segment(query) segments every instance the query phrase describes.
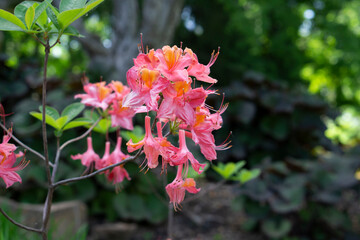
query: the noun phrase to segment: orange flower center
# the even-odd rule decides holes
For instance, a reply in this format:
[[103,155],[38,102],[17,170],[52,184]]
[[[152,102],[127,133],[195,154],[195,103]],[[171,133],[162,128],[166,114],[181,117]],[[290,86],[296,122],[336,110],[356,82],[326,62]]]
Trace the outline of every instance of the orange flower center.
[[149,88],[151,88],[153,83],[154,82],[155,82],[159,75],[159,72],[155,70],[150,70],[145,68],[140,71],[141,77],[145,85]]
[[195,187],[196,185],[196,184],[193,178],[187,178],[182,185],[182,187]]

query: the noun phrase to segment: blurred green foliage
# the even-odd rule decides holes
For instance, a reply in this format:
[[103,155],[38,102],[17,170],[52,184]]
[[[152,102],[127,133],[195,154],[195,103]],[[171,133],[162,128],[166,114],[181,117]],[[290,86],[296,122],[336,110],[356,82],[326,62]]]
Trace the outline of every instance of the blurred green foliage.
[[[233,149],[219,154],[219,159],[225,158],[229,161],[245,159],[250,168],[261,168],[261,176],[239,188],[241,192],[237,205],[243,207],[249,218],[244,225],[244,229],[260,231],[270,239],[287,239],[291,237],[298,239],[344,239],[347,234],[353,231],[347,212],[336,207],[342,200],[341,196],[345,192],[359,187],[354,175],[360,163],[356,155],[344,156],[343,151],[339,145],[354,146],[359,143],[359,113],[357,93],[359,88],[359,50],[360,42],[358,24],[358,11],[360,6],[358,1],[325,1],[319,0],[297,1],[227,0],[201,1],[188,0],[182,15],[182,23],[177,32],[176,41],[183,41],[185,45],[194,48],[201,62],[206,63],[209,54],[208,50],[221,46],[221,53],[217,61],[211,69],[213,75],[225,88],[226,100],[230,102],[229,108],[224,116],[225,128],[232,132]],[[215,103],[217,99],[209,99]],[[217,139],[223,137],[219,133]]]

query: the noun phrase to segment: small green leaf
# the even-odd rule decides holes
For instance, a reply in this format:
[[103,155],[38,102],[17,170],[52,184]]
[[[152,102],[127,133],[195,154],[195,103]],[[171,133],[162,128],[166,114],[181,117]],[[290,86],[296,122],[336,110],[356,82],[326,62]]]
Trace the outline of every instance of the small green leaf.
[[40,26],[44,27],[47,23],[47,20],[48,18],[45,10],[48,8],[48,4],[51,4],[52,0],[47,0],[45,1],[44,1],[40,4],[37,7],[35,3],[33,6],[37,8],[35,8],[35,13],[34,22],[37,22]]
[[56,120],[56,123],[58,127],[58,129],[62,129],[65,125],[67,121],[68,117],[69,116],[63,116],[59,118]]
[[144,137],[144,132],[142,127],[137,126],[136,125],[132,131],[121,131],[121,136],[127,141],[129,141],[131,138],[133,142],[136,143],[143,139]]
[[89,110],[85,110],[84,113],[84,117],[88,119],[93,121],[94,123],[99,117],[99,116],[95,111]]
[[[19,27],[23,30],[26,30],[26,26],[24,24],[21,20],[11,13],[4,10],[0,9],[0,19],[3,19]],[[1,25],[0,29],[3,29]],[[6,29],[6,26],[5,27]]]
[[20,19],[24,24],[26,24],[25,17],[25,15],[29,7],[33,6],[35,4],[39,4],[33,1],[24,1],[17,5],[14,10],[14,15]]
[[[72,23],[93,9],[105,0],[93,0],[84,6],[86,7],[78,8],[76,9],[72,8],[69,10],[63,11],[59,14],[58,18],[58,22],[59,22],[63,30],[65,29]],[[77,6],[81,6],[81,2],[77,4],[75,5]],[[64,9],[66,9],[65,6]],[[82,1],[84,0],[80,0]]]
[[[54,120],[57,120],[60,116],[57,110],[56,109],[49,106],[45,106],[45,110],[46,114],[47,115],[51,116]],[[39,109],[42,114],[42,106],[39,106]]]
[[61,116],[67,116],[67,122],[71,121],[73,119],[83,111],[85,107],[84,104],[77,102],[79,103],[74,103],[69,105],[62,111]]
[[213,166],[213,169],[223,177],[223,178],[228,179],[229,179],[235,174],[245,165],[245,161],[241,161],[236,163],[230,162],[226,164],[220,163],[219,162],[218,166]]
[[71,36],[81,37],[85,37],[79,33],[77,29],[71,26],[68,26],[63,33],[63,34]]
[[25,15],[25,19],[26,25],[29,30],[31,30],[32,25],[35,17],[35,8],[32,6],[28,8]]
[[60,12],[63,12],[69,10],[83,8],[85,6],[86,0],[61,0],[59,8]]
[[65,30],[69,25],[77,19],[78,19],[80,14],[84,9],[85,8],[82,8],[78,9],[73,9],[62,12],[57,16],[58,21],[60,25],[61,29]]
[[243,184],[259,176],[261,172],[260,169],[253,169],[251,170],[243,169],[236,177],[232,178],[232,180],[239,181]]
[[74,120],[70,122],[69,122],[65,125],[63,129],[64,131],[70,129],[82,126],[86,126],[92,123],[87,119],[83,118],[79,118]]
[[[198,174],[192,167],[188,169],[188,173],[187,178],[195,178],[193,179],[200,178],[204,178],[205,176],[205,174]],[[210,166],[210,164],[208,162],[204,163],[206,164],[204,168],[203,167],[203,172],[205,172]]]
[[261,228],[262,230],[268,237],[278,239],[285,236],[289,233],[292,228],[292,222],[286,219],[282,219],[278,221],[272,220],[268,219],[270,220],[266,220],[261,224]]
[[54,7],[51,4],[47,3],[48,4],[48,8],[46,8],[46,12],[48,16],[51,21],[52,25],[53,23],[55,27],[59,30],[61,29],[60,25],[58,21],[57,17],[59,14],[58,10]]
[[[52,116],[48,115],[46,115],[46,124],[47,124],[55,128],[55,129],[59,129],[58,128],[56,121]],[[41,122],[43,118],[42,117],[42,113],[34,112],[30,112],[30,115],[40,120]]]

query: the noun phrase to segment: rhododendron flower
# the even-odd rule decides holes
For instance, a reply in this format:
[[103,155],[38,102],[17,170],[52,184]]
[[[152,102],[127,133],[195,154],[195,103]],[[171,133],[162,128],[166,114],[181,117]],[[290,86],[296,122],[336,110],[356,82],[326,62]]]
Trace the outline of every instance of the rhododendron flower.
[[177,117],[189,125],[193,125],[195,118],[195,108],[203,104],[209,92],[202,88],[191,89],[191,81],[189,82],[176,82],[166,89],[163,94],[165,99],[162,102],[158,112],[158,118],[167,118],[173,120]]
[[158,137],[155,138],[156,140],[159,144],[159,148],[160,154],[162,157],[162,170],[166,169],[166,164],[168,164],[172,165],[171,160],[171,159],[179,150],[179,149],[171,144],[166,138],[167,137],[163,137],[162,132],[162,125],[160,121],[159,121],[155,124],[157,124],[157,129]]
[[[2,178],[5,183],[7,188],[11,186],[16,182],[22,182],[22,180],[18,173],[15,172],[21,170],[26,167],[28,163],[23,156],[24,155],[21,151],[19,154],[15,154],[14,151],[16,149],[15,145],[7,143],[11,139],[11,134],[3,136],[3,141],[0,145],[0,178]],[[19,164],[18,165],[14,167],[17,157],[23,157]]]
[[203,170],[200,168],[203,168],[207,165],[205,164],[201,164],[195,159],[193,155],[188,149],[186,145],[185,132],[184,130],[179,130],[179,150],[176,154],[176,155],[172,157],[171,161],[174,165],[178,165],[187,164],[189,159],[192,166],[192,167],[197,173],[201,174]]
[[135,114],[135,110],[129,107],[123,107],[122,103],[119,101],[115,99],[114,101],[113,99],[112,109],[108,112],[111,116],[111,122],[112,127],[118,127],[116,126],[122,127],[129,130],[133,130],[133,126],[132,119]]
[[82,165],[89,167],[91,163],[95,162],[95,163],[100,161],[100,157],[94,152],[92,145],[92,139],[93,138],[89,137],[87,139],[87,146],[88,148],[86,152],[82,154],[78,154],[70,157],[74,160],[81,160]]
[[160,61],[160,65],[156,68],[159,69],[162,75],[164,75],[168,80],[173,82],[180,81],[188,81],[188,73],[185,68],[189,66],[192,62],[192,58],[187,54],[183,55],[183,50],[175,46],[171,47],[169,46],[165,46],[161,49],[157,49],[155,53]]
[[158,158],[160,154],[159,144],[152,135],[150,123],[151,119],[148,115],[145,118],[145,135],[144,139],[137,143],[133,143],[131,138],[127,144],[128,150],[130,153],[144,146],[144,151],[147,161],[147,166],[150,168],[156,168],[158,164]]
[[207,160],[216,160],[217,156],[216,150],[224,150],[228,149],[228,143],[220,146],[216,146],[214,137],[212,131],[220,128],[222,124],[222,120],[221,115],[226,109],[228,105],[226,103],[225,106],[220,108],[216,113],[210,114],[209,110],[204,107],[197,108],[196,115],[196,119],[194,125],[191,126],[191,132],[190,136],[196,144],[199,144],[201,152]]
[[219,50],[216,54],[214,52],[212,53],[211,58],[208,64],[206,65],[200,64],[197,57],[195,53],[193,53],[191,49],[187,48],[186,47],[185,51],[188,55],[192,57],[193,61],[191,65],[187,68],[188,74],[191,76],[196,77],[197,80],[209,83],[216,83],[217,81],[216,79],[212,78],[209,76],[210,72],[210,68],[215,62],[219,54]]
[[93,83],[88,83],[84,86],[84,90],[87,94],[79,94],[75,95],[75,98],[82,98],[81,102],[87,106],[90,106],[102,108],[103,110],[107,109],[112,98],[111,94],[112,90],[110,87],[106,86],[106,82],[97,82],[99,83],[91,84]]
[[[123,165],[119,165],[119,166],[112,168],[114,169],[108,170],[105,173],[105,174],[110,182],[114,182],[112,183],[115,184],[122,182],[126,177],[129,180],[131,180],[129,175]],[[124,154],[121,150],[121,146],[122,138],[118,136],[116,146],[114,150],[107,159],[107,162],[103,164],[103,167],[118,163],[131,156]]]
[[180,203],[184,200],[185,194],[185,190],[189,192],[194,194],[198,193],[201,189],[200,188],[196,189],[196,184],[193,178],[189,178],[183,179],[182,174],[183,165],[179,165],[178,168],[176,177],[172,183],[171,183],[166,186],[166,191],[170,199],[170,202],[174,204],[174,208],[176,211],[179,207]]
[[138,107],[144,104],[147,106],[147,112],[152,110],[157,111],[158,107],[159,93],[169,85],[169,81],[163,77],[160,76],[160,72],[156,70],[152,70],[145,68],[140,69],[136,67],[132,67],[127,73],[127,80],[129,85],[133,91],[124,99],[123,105],[127,107]]

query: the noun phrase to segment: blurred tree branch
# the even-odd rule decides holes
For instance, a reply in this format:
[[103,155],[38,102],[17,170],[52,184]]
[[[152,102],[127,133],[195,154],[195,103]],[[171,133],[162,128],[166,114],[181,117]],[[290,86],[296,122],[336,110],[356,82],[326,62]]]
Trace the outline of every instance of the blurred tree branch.
[[138,50],[137,46],[140,41],[140,33],[143,33],[145,42],[151,48],[157,48],[167,44],[171,44],[175,29],[179,23],[184,0],[144,0],[140,6],[140,1],[128,0],[118,1],[112,0],[113,12],[110,24],[112,31],[111,40],[112,44],[110,48],[105,48],[98,36],[87,32],[82,21],[76,21],[76,26],[85,37],[79,40],[87,53],[89,54],[90,62],[89,69],[101,67],[103,72],[108,72],[111,79],[124,80],[126,72],[133,64],[132,59],[138,54]]

